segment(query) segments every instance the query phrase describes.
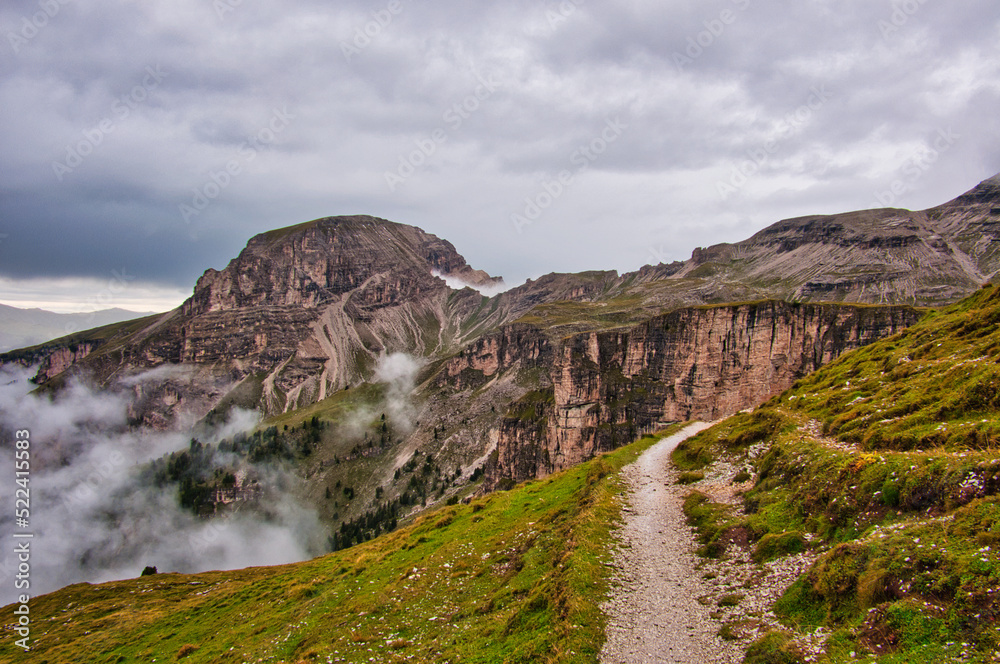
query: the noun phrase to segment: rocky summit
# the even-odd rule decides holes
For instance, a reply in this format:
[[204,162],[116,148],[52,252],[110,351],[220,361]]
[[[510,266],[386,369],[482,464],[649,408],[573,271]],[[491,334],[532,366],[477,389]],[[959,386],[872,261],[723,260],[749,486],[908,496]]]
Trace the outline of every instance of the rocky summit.
[[[674,457],[684,482],[702,482],[694,498],[674,490],[672,524],[685,517],[698,527],[707,554],[741,546],[748,557],[783,542],[798,551],[818,537],[839,541],[817,515],[842,509],[782,493],[767,477],[779,465],[788,479],[800,472],[788,459],[752,456],[785,422],[788,446],[811,435],[818,443],[815,476],[821,482],[825,450],[922,445],[961,428],[968,449],[993,445],[994,431],[978,410],[995,408],[995,382],[965,386],[952,410],[970,418],[943,430],[920,418],[901,434],[892,427],[912,413],[897,385],[919,367],[950,372],[948,362],[981,362],[996,349],[941,351],[996,332],[995,291],[980,287],[1000,270],[1000,178],[992,178],[951,202],[920,212],[885,209],[783,220],[741,242],[696,249],[688,261],[648,266],[627,274],[605,271],[547,275],[489,297],[502,281],[470,266],[449,242],[414,227],[368,216],[329,217],[256,235],[223,270],[206,270],[187,301],[173,311],[101,327],[1,355],[0,363],[34,368],[38,393],[79,394],[78,383],[113,394],[128,412],[119,429],[166,436],[183,431],[187,446],[137,464],[113,496],[153,491],[152,504],[179,510],[170,523],[197,529],[228,515],[273,526],[309,507],[302,544],[308,552],[358,550],[358,557],[328,557],[288,572],[290,588],[250,569],[238,578],[305,610],[278,623],[303,621],[322,602],[329,617],[351,608],[336,599],[357,578],[404,595],[419,591],[431,602],[418,612],[424,623],[443,621],[440,629],[416,633],[404,613],[391,635],[362,618],[350,637],[427,655],[456,641],[448,626],[462,621],[486,643],[497,634],[536,634],[528,651],[550,660],[553,633],[575,652],[595,652],[604,632],[597,608],[621,486],[608,478],[653,441],[629,447],[638,438],[694,420],[728,422],[678,447]],[[147,550],[135,517],[117,500],[92,517],[116,533],[121,520],[136,524],[112,548],[100,537],[70,567],[65,583],[83,579],[88,564],[115,564],[122,551]],[[810,613],[819,600],[840,608],[840,596],[799,584],[801,604],[785,613],[834,628],[848,623]],[[50,601],[120,607],[120,592],[138,592],[123,582],[103,588],[99,602],[78,586]],[[88,430],[75,437],[55,432],[48,473],[95,441]],[[114,645],[93,661],[124,661],[164,652],[146,642],[142,646]],[[926,505],[920,496],[870,506],[872,523]],[[186,606],[200,603],[174,580],[152,577],[140,592],[168,593]],[[216,662],[217,644],[170,643],[177,658]],[[261,421],[253,430],[216,435],[217,425],[238,417],[239,409],[255,410]],[[975,293],[970,303],[949,311],[947,331],[926,332],[936,307]],[[871,610],[907,589],[861,580]],[[897,391],[873,409],[852,383],[883,389],[891,378]],[[749,643],[760,621],[748,612],[725,633]],[[736,517],[736,485],[757,477],[744,520]],[[817,427],[843,432],[875,422],[877,430],[837,442],[824,439]],[[881,355],[865,374],[843,368],[872,347]],[[440,606],[425,590],[442,578],[455,587]],[[356,653],[341,637],[321,641],[326,655]],[[915,328],[923,345],[897,350],[893,340]],[[246,641],[265,660],[276,652],[251,632]],[[300,644],[283,654],[310,661],[320,652]],[[803,392],[812,375],[837,375],[845,384],[827,381]],[[797,636],[782,633],[772,649],[787,654]],[[671,550],[686,550],[690,543],[671,531]],[[800,402],[813,405],[802,417],[788,415]],[[191,565],[189,555],[170,546],[179,564]],[[374,611],[366,598],[355,607],[362,617]],[[931,506],[942,514],[954,506],[944,498]],[[533,480],[502,499],[496,492]],[[190,551],[207,551],[198,534]],[[216,619],[234,623],[220,604]],[[877,614],[878,630],[895,619]],[[658,542],[663,529],[641,531]],[[895,480],[880,478],[883,496]],[[476,567],[457,561],[474,553]],[[263,623],[272,618],[243,607]],[[768,583],[773,601],[782,586]],[[547,541],[542,559],[533,547]],[[817,580],[836,576],[814,569]]]
[[[666,312],[696,305],[766,300],[884,304],[937,305],[968,295],[1000,269],[1000,179],[992,178],[949,203],[920,212],[886,209],[782,220],[742,242],[696,249],[689,261],[648,267],[621,275],[613,271],[546,275],[488,299],[472,288],[496,285],[501,281],[469,266],[450,243],[411,226],[367,216],[330,217],[257,235],[223,271],[207,270],[184,305],[166,314],[90,331],[0,356],[0,361],[40,366],[36,381],[45,384],[82,372],[101,385],[164,365],[179,369],[160,389],[148,385],[136,417],[150,426],[168,427],[182,412],[187,419],[203,417],[219,405],[235,401],[271,416],[313,404],[344,388],[371,380],[378,357],[398,351],[430,361],[447,359],[489,335],[504,337],[505,325],[526,325],[559,345],[567,335],[640,324]],[[442,276],[471,286],[458,291],[448,286]]]
[[[1000,268],[1000,180],[992,178],[951,202],[920,212],[886,209],[792,219],[776,223],[743,242],[696,249],[689,261],[651,266],[621,275],[614,271],[550,274],[488,298],[475,288],[500,285],[501,280],[471,267],[450,243],[420,229],[369,216],[330,217],[257,235],[223,270],[207,270],[184,305],[171,312],[83,332],[1,356],[0,361],[39,367],[35,379],[43,390],[57,390],[74,378],[130,394],[129,416],[132,424],[165,430],[192,421],[217,421],[235,406],[260,411],[265,427],[313,424],[313,434],[298,433],[283,443],[302,454],[295,466],[308,487],[307,497],[332,527],[357,519],[387,500],[408,500],[414,487],[397,482],[399,465],[419,453],[432,455],[442,478],[431,483],[442,500],[474,488],[487,491],[564,469],[632,441],[639,434],[674,421],[721,418],[757,405],[841,354],[903,330],[920,319],[923,309],[971,294]],[[405,392],[405,418],[378,366],[394,354],[408,355],[415,372]],[[357,478],[347,505],[328,505],[329,487]],[[368,430],[343,424],[372,411],[390,418]],[[444,467],[469,471],[444,480]]]

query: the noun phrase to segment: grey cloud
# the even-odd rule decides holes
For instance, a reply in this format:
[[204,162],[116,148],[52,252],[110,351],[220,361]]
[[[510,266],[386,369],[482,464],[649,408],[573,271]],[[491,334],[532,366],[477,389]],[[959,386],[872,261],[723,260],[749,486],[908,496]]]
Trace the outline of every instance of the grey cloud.
[[[0,276],[103,276],[125,264],[148,280],[189,288],[204,268],[224,265],[253,233],[325,215],[366,212],[421,226],[452,241],[472,263],[515,281],[547,271],[640,266],[659,227],[678,228],[679,256],[715,240],[714,227],[738,228],[735,218],[751,218],[756,229],[793,212],[833,211],[872,204],[872,193],[934,131],[951,126],[970,138],[951,149],[904,202],[912,207],[940,203],[1000,169],[994,114],[1000,91],[994,53],[1000,17],[990,0],[954,4],[922,3],[886,40],[878,21],[892,19],[893,5],[859,0],[667,2],[408,2],[386,22],[387,2],[240,4],[222,16],[198,1],[123,3],[69,3],[15,54],[8,43],[0,61],[1,166],[5,174],[0,199]],[[514,231],[509,218],[544,181],[566,168],[573,151],[597,137],[606,119],[620,115],[630,127],[523,237]],[[781,147],[738,198],[739,211],[716,195],[716,182],[776,133]],[[447,137],[406,184],[390,191],[383,175],[439,128]],[[115,126],[72,173],[58,180],[51,165],[109,115]],[[233,159],[242,170],[194,219],[183,219],[179,208]],[[113,115],[112,106],[142,82],[147,67],[160,67],[168,76],[123,118]],[[295,119],[247,160],[238,150],[284,107]],[[814,86],[827,86],[833,97],[793,131],[780,132],[782,120],[806,103]],[[497,89],[456,125],[445,114],[475,93],[481,76],[498,82]],[[13,32],[38,3],[17,0],[0,8],[0,26]],[[692,61],[679,68],[674,54],[687,52],[691,39],[704,44]]]

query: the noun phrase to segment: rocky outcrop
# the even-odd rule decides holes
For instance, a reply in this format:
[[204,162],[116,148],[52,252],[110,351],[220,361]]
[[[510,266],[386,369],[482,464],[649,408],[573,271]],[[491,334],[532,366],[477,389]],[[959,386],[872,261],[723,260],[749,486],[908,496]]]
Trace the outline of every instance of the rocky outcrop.
[[[992,178],[950,203],[920,212],[886,209],[799,218],[779,222],[742,242],[697,249],[688,261],[647,267],[623,275],[610,271],[547,275],[488,299],[470,288],[454,289],[446,283],[493,284],[497,280],[471,268],[450,243],[414,227],[366,216],[331,217],[257,235],[225,269],[205,271],[188,301],[175,311],[140,322],[78,334],[28,351],[0,356],[0,360],[43,366],[36,379],[43,383],[73,372],[88,372],[102,385],[163,366],[192,366],[204,384],[181,389],[181,399],[197,410],[208,407],[219,385],[260,384],[259,409],[268,415],[308,405],[348,386],[370,379],[379,356],[396,351],[447,363],[446,380],[434,384],[456,390],[482,386],[512,366],[539,369],[517,385],[524,391],[565,383],[567,405],[576,390],[588,391],[587,366],[572,358],[606,358],[616,329],[637,326],[659,314],[701,304],[767,300],[929,304],[952,302],[973,291],[1000,268],[1000,179]],[[698,379],[698,370],[688,385],[667,371],[667,384],[651,377],[641,388],[662,401],[664,411],[640,419],[684,417],[685,412],[705,412],[710,401],[720,413],[769,391],[746,383],[733,395],[722,371],[718,385]],[[567,429],[585,430],[595,422],[611,431],[568,446],[575,450],[627,435],[630,429],[610,422],[636,421],[637,415],[596,414],[583,396],[554,416],[565,420]],[[621,372],[632,400],[642,379],[624,364]],[[605,407],[624,413],[639,408],[608,393]],[[150,404],[158,422],[169,420],[172,404]],[[770,385],[757,362],[749,374],[756,385]],[[549,455],[552,465],[576,457],[560,448]],[[608,373],[599,367],[597,391],[609,389]],[[728,350],[719,357],[699,356],[699,368],[731,355]],[[626,343],[635,344],[641,333],[635,330]],[[797,361],[786,359],[793,374]]]
[[38,382],[45,382],[62,373],[74,365],[88,357],[98,344],[94,342],[83,342],[81,343],[58,347],[41,359],[37,375]]
[[533,417],[521,417],[522,403],[516,404],[497,432],[497,450],[487,470],[489,486],[496,486],[503,478],[518,481],[564,469],[632,441],[640,433],[660,423],[691,420],[716,420],[757,405],[792,385],[794,381],[848,351],[903,330],[920,318],[922,312],[906,306],[877,307],[768,301],[741,305],[688,308],[663,315],[630,329],[582,334],[565,339],[555,352],[551,370],[552,400]]
[[779,221],[744,241],[695,250],[690,260],[646,273],[681,282],[697,276],[711,294],[732,301],[730,287],[751,288],[761,297],[784,299],[925,305],[946,305],[972,293],[1000,270],[1000,176],[989,179],[949,203],[922,211],[882,208],[831,215],[817,215]]
[[509,309],[482,310],[485,297],[472,289],[452,290],[438,274],[473,284],[493,284],[497,280],[469,267],[451,244],[417,228],[366,216],[327,218],[259,235],[223,270],[206,270],[190,297],[180,308],[115,338],[112,344],[98,335],[93,341],[49,344],[33,361],[43,363],[36,379],[42,384],[69,370],[89,374],[101,384],[117,383],[163,367],[183,367],[191,379],[159,391],[148,389],[137,402],[135,419],[151,426],[168,426],[182,405],[187,418],[206,415],[225,395],[222,387],[252,380],[261,385],[258,407],[267,415],[308,405],[337,390],[370,378],[378,356],[396,351],[425,356],[448,355],[480,327],[492,328],[491,319],[500,319]]
[[439,386],[448,386],[460,390],[477,387],[498,374],[514,369],[543,368],[547,371],[554,359],[553,341],[536,327],[522,324],[511,324],[472,342],[456,355],[449,359],[435,380]]
[[184,315],[199,315],[211,312],[267,306],[283,306],[313,309],[332,303],[351,293],[352,304],[362,312],[413,301],[423,295],[442,290],[443,283],[433,273],[452,276],[469,283],[492,283],[493,279],[469,267],[451,244],[418,228],[367,216],[327,218],[254,236],[241,253],[222,271],[209,270],[199,279],[192,297],[181,307]]

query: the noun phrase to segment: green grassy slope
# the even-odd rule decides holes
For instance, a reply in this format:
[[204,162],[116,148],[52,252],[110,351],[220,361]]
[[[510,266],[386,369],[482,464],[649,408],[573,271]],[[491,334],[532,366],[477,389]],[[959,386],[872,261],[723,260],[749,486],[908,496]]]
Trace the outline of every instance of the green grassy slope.
[[689,515],[699,526],[705,555],[723,555],[727,531],[746,529],[757,560],[768,560],[809,547],[817,557],[814,565],[778,600],[775,610],[789,628],[789,634],[773,634],[754,648],[761,661],[807,661],[797,638],[820,627],[831,633],[816,661],[941,662],[1000,662],[1000,473],[1000,288],[988,286],[959,304],[934,313],[901,334],[853,352],[810,375],[751,414],[739,414],[681,445],[673,457],[679,467],[694,472],[725,460],[749,471],[754,485],[743,495],[743,511],[728,509],[697,493],[690,500]]
[[[594,662],[603,642],[603,618],[598,606],[605,593],[611,529],[618,516],[618,471],[657,439],[650,436],[632,445],[559,474],[461,505],[450,506],[425,515],[412,525],[350,549],[299,564],[194,575],[164,574],[98,585],[77,584],[31,601],[33,663],[81,661],[103,663],[143,661],[228,662],[546,662]],[[11,631],[0,633],[0,661],[14,661],[22,656]],[[6,625],[14,622],[13,607],[5,607],[0,618]]]

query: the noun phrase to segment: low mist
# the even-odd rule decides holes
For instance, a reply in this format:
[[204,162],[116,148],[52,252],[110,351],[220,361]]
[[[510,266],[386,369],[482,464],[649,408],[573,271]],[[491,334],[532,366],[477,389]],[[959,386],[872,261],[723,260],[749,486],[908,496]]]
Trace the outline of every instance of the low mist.
[[[259,419],[255,412],[234,410],[225,423],[213,428],[194,431],[160,432],[130,428],[126,419],[131,391],[98,391],[78,381],[53,397],[33,395],[29,369],[0,367],[0,475],[4,507],[0,515],[0,538],[9,543],[14,532],[14,430],[31,431],[30,526],[15,532],[33,532],[29,595],[36,596],[82,580],[93,583],[138,576],[145,566],[156,566],[160,572],[193,572],[287,563],[307,559],[323,552],[327,534],[313,511],[300,506],[294,497],[298,479],[275,464],[255,464],[252,471],[264,490],[259,509],[237,509],[220,517],[202,518],[179,506],[176,485],[159,487],[142,477],[147,463],[172,452],[187,449],[193,436],[206,445],[252,429]],[[0,604],[11,603],[18,593],[13,583],[18,563],[9,546],[0,555]],[[130,378],[130,384],[157,376]],[[247,464],[243,459],[229,459],[234,463]]]
[[481,294],[490,298],[516,287],[508,285],[501,280],[497,282],[488,285],[484,284],[475,284],[466,281],[456,276],[442,273],[436,270],[431,271],[432,276],[436,277],[444,281],[448,287],[456,290],[460,290],[464,288],[469,288],[477,291]]
[[416,412],[410,398],[415,388],[416,377],[421,367],[421,363],[416,359],[404,353],[394,353],[381,357],[377,365],[374,376],[374,381],[387,384],[385,396],[386,413],[392,423],[406,434],[413,430]]

